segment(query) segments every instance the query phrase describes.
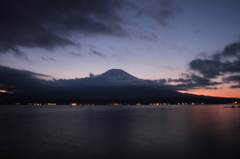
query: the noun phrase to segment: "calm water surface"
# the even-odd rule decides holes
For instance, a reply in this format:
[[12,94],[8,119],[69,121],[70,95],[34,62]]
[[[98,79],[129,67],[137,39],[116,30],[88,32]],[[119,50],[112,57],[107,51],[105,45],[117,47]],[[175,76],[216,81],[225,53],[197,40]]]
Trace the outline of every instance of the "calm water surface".
[[40,159],[45,158],[87,158],[150,158],[184,158],[199,159],[222,158],[235,158],[240,156],[240,108],[224,108],[226,105],[178,106],[73,106],[0,106],[0,158],[19,158],[19,157]]

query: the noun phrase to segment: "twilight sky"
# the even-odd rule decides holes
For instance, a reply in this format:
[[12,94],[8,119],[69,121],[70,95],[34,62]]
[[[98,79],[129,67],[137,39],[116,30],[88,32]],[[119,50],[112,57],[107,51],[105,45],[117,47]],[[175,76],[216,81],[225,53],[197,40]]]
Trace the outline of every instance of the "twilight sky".
[[[207,95],[229,97],[240,97],[240,0],[140,0],[136,1],[124,0],[30,0],[20,1],[16,0],[0,1],[0,76],[7,76],[6,71],[17,70],[49,80],[53,79],[63,79],[82,78],[88,76],[90,72],[97,75],[113,68],[122,69],[139,78],[159,81],[159,83],[167,85],[174,85],[178,91]],[[4,89],[4,84],[0,82],[0,91]]]

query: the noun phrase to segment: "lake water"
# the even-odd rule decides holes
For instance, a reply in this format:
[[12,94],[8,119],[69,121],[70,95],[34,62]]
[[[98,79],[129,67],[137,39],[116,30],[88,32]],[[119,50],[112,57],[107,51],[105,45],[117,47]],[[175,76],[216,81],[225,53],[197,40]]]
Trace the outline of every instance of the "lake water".
[[235,158],[240,156],[240,108],[224,108],[226,105],[176,106],[172,105],[164,106],[28,106],[8,106],[2,105],[0,108],[0,158],[34,158],[38,159],[47,158],[55,158],[59,159],[64,158],[84,158],[88,159],[95,158],[159,158],[171,158],[207,159],[218,158]]

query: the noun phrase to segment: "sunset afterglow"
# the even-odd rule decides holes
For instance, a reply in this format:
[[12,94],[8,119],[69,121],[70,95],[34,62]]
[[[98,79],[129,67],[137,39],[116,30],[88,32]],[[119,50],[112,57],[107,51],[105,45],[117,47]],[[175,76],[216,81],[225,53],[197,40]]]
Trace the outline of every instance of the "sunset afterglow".
[[[235,0],[228,1],[224,0],[214,1],[198,0],[143,0],[139,1],[121,0],[117,1],[113,0],[86,1],[53,1],[49,2],[45,0],[34,2],[28,0],[23,2],[15,1],[4,1],[0,7],[2,12],[0,28],[0,89],[1,93],[13,92],[36,93],[50,92],[54,94],[60,90],[68,93],[72,92],[77,93],[77,87],[87,86],[119,84],[131,85],[136,83],[141,86],[152,83],[170,90],[208,96],[225,97],[235,97],[240,98],[239,92],[240,86],[240,29],[240,2]],[[138,81],[127,80],[123,82],[121,77],[114,81],[107,79],[93,79],[88,76],[97,77],[110,69],[120,69],[139,79]]]

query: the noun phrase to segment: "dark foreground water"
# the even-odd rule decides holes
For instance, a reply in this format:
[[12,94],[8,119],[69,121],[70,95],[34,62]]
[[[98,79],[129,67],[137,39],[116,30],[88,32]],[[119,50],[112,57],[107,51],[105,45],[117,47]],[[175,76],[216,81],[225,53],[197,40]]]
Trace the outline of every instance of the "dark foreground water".
[[202,106],[74,106],[0,106],[0,158],[25,158],[38,159],[55,158],[59,159],[64,158],[84,158],[88,159],[93,158],[155,158],[177,158],[202,159],[225,158],[238,158],[240,155],[240,108],[226,108],[222,105],[215,105],[207,106]]

